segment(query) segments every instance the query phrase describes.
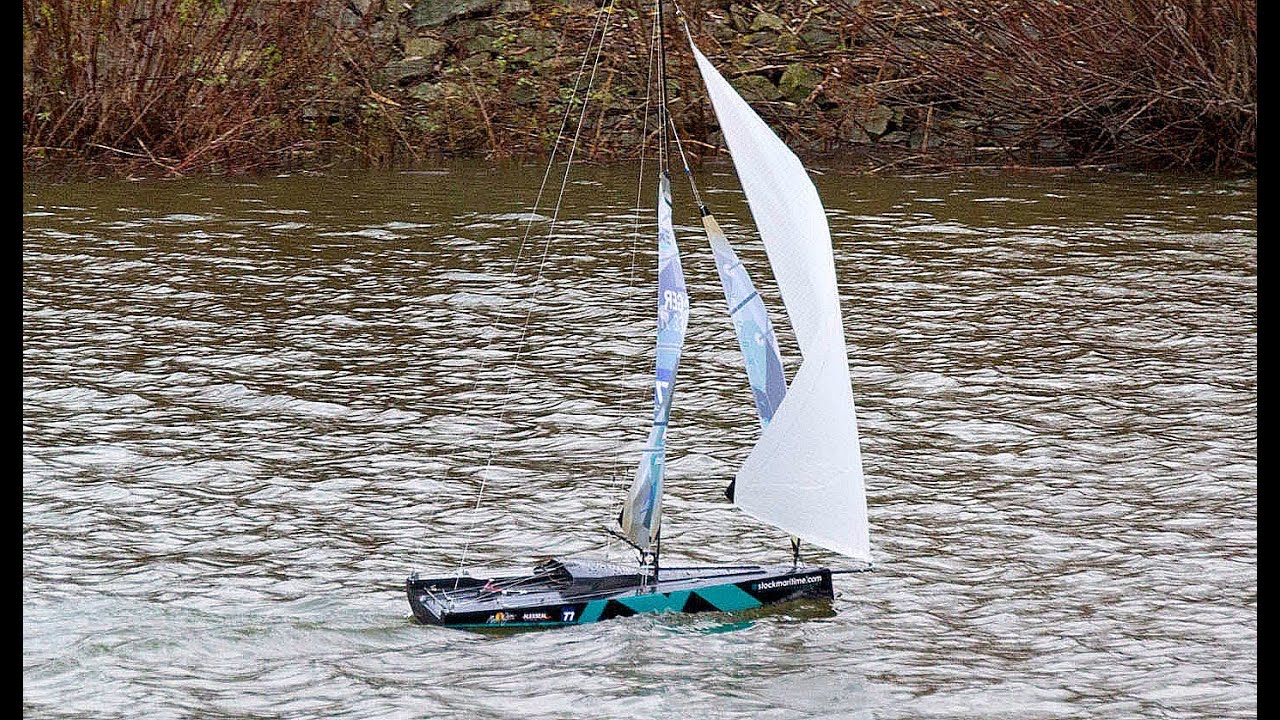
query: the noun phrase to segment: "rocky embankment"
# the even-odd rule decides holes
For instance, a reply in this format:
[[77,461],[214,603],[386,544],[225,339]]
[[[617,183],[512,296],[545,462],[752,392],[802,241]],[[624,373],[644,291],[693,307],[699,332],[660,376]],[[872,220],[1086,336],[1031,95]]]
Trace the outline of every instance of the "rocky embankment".
[[[545,157],[567,123],[578,139],[577,157],[603,161],[636,156],[654,132],[653,6],[632,3],[600,6],[592,0],[228,0],[219,4],[128,0],[117,4],[46,2],[23,3],[23,166],[103,164],[173,173],[324,166],[340,161],[389,166],[452,156]],[[682,8],[695,41],[773,128],[802,155],[865,159],[868,167],[1060,165],[1248,171],[1256,170],[1256,7],[1247,0],[1102,0],[1068,5],[1035,1],[934,0],[907,4],[846,0],[686,0]],[[668,107],[688,150],[705,158],[722,152],[721,139],[671,2],[667,0]]]
[[[378,18],[371,26],[397,50],[370,78],[373,91],[415,132],[428,139],[422,145],[452,153],[482,153],[499,156],[543,154],[558,131],[576,81],[581,98],[591,76],[591,62],[579,81],[584,56],[595,58],[593,6],[514,0],[419,0],[403,13]],[[703,1],[685,8],[694,37],[744,97],[802,154],[876,152],[878,158],[946,151],[968,155],[1005,152],[993,138],[1010,135],[1017,127],[984,127],[980,118],[963,110],[944,110],[915,102],[894,90],[904,85],[901,68],[884,48],[880,32],[867,27],[865,15],[807,2],[744,3]],[[646,96],[653,98],[650,63],[652,8],[617,5],[612,12],[583,121],[582,151],[597,159],[634,155],[644,134]],[[722,143],[676,20],[668,18],[669,106],[680,132],[696,153],[715,153]]]

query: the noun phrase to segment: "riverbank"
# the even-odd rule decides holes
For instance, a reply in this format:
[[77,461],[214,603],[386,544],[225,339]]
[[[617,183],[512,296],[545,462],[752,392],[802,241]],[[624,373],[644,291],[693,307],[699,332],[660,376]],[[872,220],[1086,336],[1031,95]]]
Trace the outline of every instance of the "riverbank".
[[[645,117],[652,12],[630,4],[600,14],[593,3],[573,0],[428,0],[399,4],[381,0],[201,3],[160,0],[86,4],[60,0],[23,1],[23,168],[34,171],[94,168],[96,172],[170,175],[284,169],[319,169],[337,164],[408,165],[448,157],[531,158],[547,156],[566,116],[582,119],[578,158],[595,162],[635,157],[652,122]],[[803,157],[838,156],[859,167],[1060,166],[1179,169],[1214,172],[1256,172],[1256,7],[1245,1],[1107,0],[1078,8],[1015,0],[996,10],[977,0],[940,0],[927,6],[864,2],[690,0],[683,8],[696,41],[755,108]],[[668,93],[673,117],[694,156],[719,155],[724,143],[672,22]],[[576,104],[589,86],[587,112]]]

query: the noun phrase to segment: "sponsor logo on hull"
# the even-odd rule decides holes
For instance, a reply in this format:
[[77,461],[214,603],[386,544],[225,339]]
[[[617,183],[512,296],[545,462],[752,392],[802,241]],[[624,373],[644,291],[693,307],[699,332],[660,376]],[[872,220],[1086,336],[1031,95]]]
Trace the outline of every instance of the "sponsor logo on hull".
[[823,575],[814,575],[812,576],[805,576],[788,578],[784,578],[759,582],[752,585],[752,590],[757,591],[768,590],[806,585],[818,583],[822,581]]

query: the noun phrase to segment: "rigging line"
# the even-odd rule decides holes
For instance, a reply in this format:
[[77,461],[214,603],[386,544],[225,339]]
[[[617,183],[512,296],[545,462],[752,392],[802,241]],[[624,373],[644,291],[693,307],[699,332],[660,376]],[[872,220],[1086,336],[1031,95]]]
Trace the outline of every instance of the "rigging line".
[[[701,212],[707,210],[701,199],[692,175],[682,143],[673,121],[671,127],[685,172],[688,178],[696,201]],[[670,0],[676,12],[677,22],[684,31],[688,42],[691,48],[696,49],[688,24],[686,16],[676,0]]]
[[[591,93],[599,65],[605,40],[609,29],[616,0],[609,0],[608,6],[600,9],[605,18],[583,101],[574,135],[566,160],[564,174],[533,284],[515,356],[508,369],[504,395],[498,418],[498,426],[504,421],[511,394],[511,382],[524,350],[526,337],[537,296],[562,203],[572,163],[580,138]],[[499,429],[495,425],[494,436],[491,440],[490,449],[482,474],[476,503],[472,510],[469,527],[461,556],[455,584],[455,590],[465,565],[465,561],[476,526],[476,515],[481,504],[488,477],[496,452],[496,434]]]
[[689,28],[687,16],[683,11],[676,0],[669,0],[675,9],[678,23],[685,32],[686,37],[691,49],[697,50],[697,46],[694,42],[690,28]]
[[[509,281],[515,283],[519,266],[541,203],[549,177],[563,139],[572,109],[594,45],[603,13],[597,13],[593,25],[586,50],[576,75],[575,80],[564,114],[533,204],[530,210],[516,255],[509,272]],[[487,358],[481,358],[472,392],[463,411],[464,415],[469,414],[474,404],[484,371],[488,362]],[[497,340],[490,340],[488,350],[492,350]],[[603,44],[604,38],[602,34],[599,41]]]
[[692,44],[692,39],[687,26],[687,17],[680,6],[677,0],[669,0],[676,11],[677,21],[686,31],[689,35],[691,44]]
[[635,209],[635,221],[628,279],[629,292],[634,284],[636,251],[639,235],[642,200],[645,153],[647,145],[647,130],[651,100],[655,43],[655,39],[659,30],[656,16],[651,29],[650,38],[649,56],[646,68],[647,73],[645,102],[642,114],[642,127],[637,190]]
[[[593,64],[577,125],[565,165],[565,169],[555,207],[550,223],[547,237],[539,267],[537,279],[540,281],[543,268],[546,262],[547,250],[553,237],[574,156],[578,145],[585,118],[591,92],[599,65],[600,59],[612,16],[615,0],[609,0],[608,8],[602,8],[602,12],[608,13],[601,36],[601,41],[597,48],[596,57]],[[536,297],[536,285],[533,293]]]
[[667,94],[667,68],[665,38],[665,18],[663,10],[663,0],[656,0],[658,29],[659,82],[659,106],[658,115],[660,127],[659,161],[661,172],[668,172],[670,157],[667,133],[668,101]]
[[[524,233],[512,270],[513,279],[523,255],[523,251],[530,234],[548,180],[572,112],[574,102],[591,53],[603,12],[596,14],[588,46],[578,70],[570,97],[566,105],[564,114],[536,197],[527,222]],[[603,45],[605,35],[601,34],[599,43]],[[587,100],[584,96],[584,107]]]
[[707,208],[702,200],[689,165],[679,134],[672,118],[668,115],[668,120],[671,126],[671,133],[675,140],[679,156],[681,160],[684,172],[689,182],[696,203],[703,214],[707,214]]
[[[535,199],[529,213],[515,259],[508,274],[511,282],[516,280],[519,266],[524,254],[550,174],[560,147],[577,94],[595,43],[600,24],[602,13],[597,13],[589,39],[588,47],[583,56],[556,138]],[[475,392],[480,384],[480,378],[489,360],[482,357],[476,381],[473,385],[473,392],[464,410],[464,414],[469,413],[475,400]],[[491,340],[488,350],[492,350],[498,340]]]
[[[649,37],[649,54],[646,67],[646,92],[642,115],[642,126],[637,191],[634,212],[635,220],[632,239],[626,297],[630,300],[635,292],[635,278],[637,250],[640,233],[645,153],[647,147],[648,127],[653,81],[653,67],[655,58],[656,38],[659,29],[655,13]],[[619,497],[617,476],[613,476],[610,482],[610,492],[612,497],[618,497],[616,509],[620,510],[625,501],[625,497]],[[617,402],[619,416],[625,416],[623,410],[628,388],[623,387],[619,391]],[[606,557],[612,556],[613,536],[606,534],[605,549]],[[619,452],[619,462],[625,470],[626,464],[622,461],[626,454]],[[610,518],[614,517],[617,513],[611,513]]]

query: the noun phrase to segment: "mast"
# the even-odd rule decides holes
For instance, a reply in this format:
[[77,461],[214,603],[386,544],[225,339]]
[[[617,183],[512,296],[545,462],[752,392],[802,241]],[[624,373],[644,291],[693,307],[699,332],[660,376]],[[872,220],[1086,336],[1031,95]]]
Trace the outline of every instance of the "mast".
[[669,116],[667,104],[667,63],[666,58],[664,0],[656,0],[657,6],[658,31],[657,35],[659,76],[658,109],[659,133],[659,160],[660,172],[669,179],[669,157],[668,134]]
[[[670,193],[669,152],[668,139],[666,134],[669,115],[667,105],[667,72],[665,36],[664,0],[656,0],[658,28],[657,36],[659,73],[658,118],[660,127],[659,140],[659,171],[660,175],[659,190],[659,245],[663,241],[661,224],[662,204],[666,202],[668,213],[673,208]],[[655,522],[654,541],[650,552],[652,561],[654,581],[658,580],[661,543],[660,514]],[[662,473],[665,481],[665,446]],[[670,387],[674,387],[674,370]],[[645,554],[641,552],[641,564]],[[674,232],[671,237],[674,246]],[[669,407],[666,415],[669,417]]]
[[673,226],[670,176],[666,166],[669,161],[665,58],[665,46],[661,29],[662,7],[658,4],[659,31],[657,35],[659,68],[658,118],[660,123],[659,146],[660,179],[657,196],[657,234],[658,258],[657,329],[654,386],[654,408],[649,436],[619,518],[622,537],[639,551],[641,564],[651,563],[656,577],[660,547],[666,436],[677,372],[688,320],[688,296]]

